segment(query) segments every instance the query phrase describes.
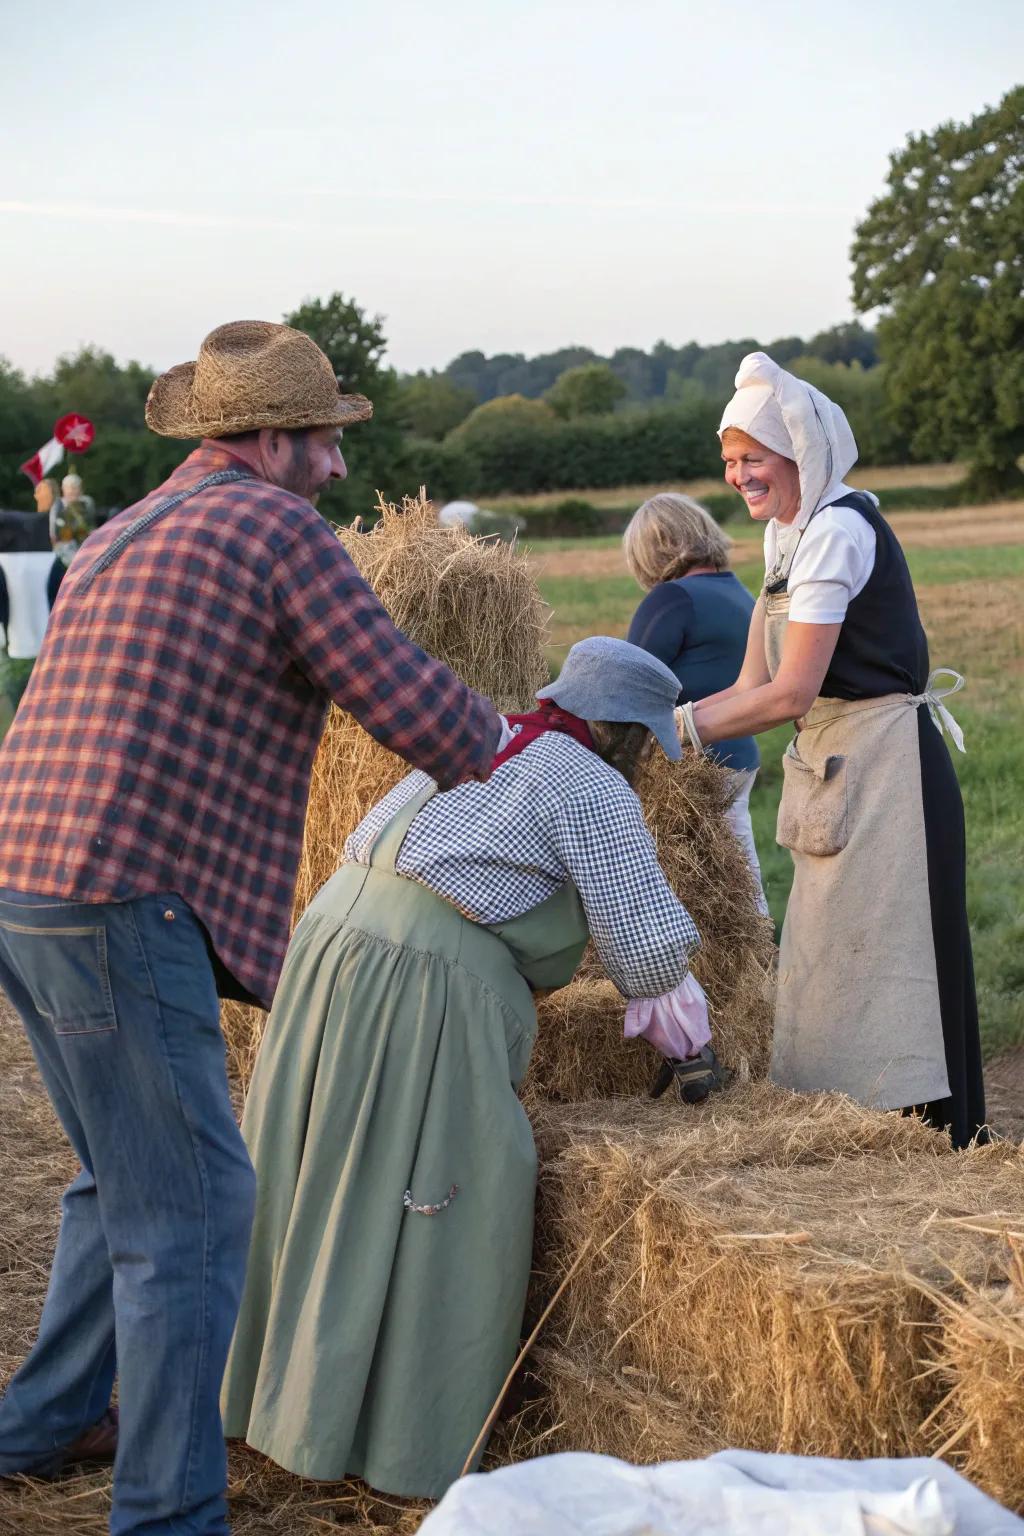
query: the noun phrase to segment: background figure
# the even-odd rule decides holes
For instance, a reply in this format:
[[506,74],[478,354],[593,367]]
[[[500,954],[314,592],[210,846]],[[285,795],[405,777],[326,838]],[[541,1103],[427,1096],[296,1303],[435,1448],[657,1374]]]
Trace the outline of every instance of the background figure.
[[[661,493],[642,504],[628,525],[623,538],[625,558],[633,577],[649,591],[631,622],[628,639],[667,664],[680,680],[679,703],[695,702],[734,684],[743,663],[754,600],[728,567],[729,540],[708,513],[693,499],[677,493]],[[758,910],[768,916],[748,804],[761,759],[753,735],[744,735],[717,742],[708,754],[732,772],[738,791],[728,814],[730,826],[743,846],[757,883]]]
[[[50,592],[52,570],[59,565],[51,550],[47,523],[35,513],[0,512],[0,740],[9,727],[26,688],[44,636],[52,603]],[[53,500],[57,488],[52,481],[43,481],[36,488],[37,505],[43,513],[48,511],[39,492],[48,485]]]
[[72,473],[65,476],[61,483],[61,496],[54,500],[50,508],[50,535],[54,552],[65,567],[69,566],[77,550],[97,525],[95,506],[91,497],[83,494],[83,483],[80,476]]

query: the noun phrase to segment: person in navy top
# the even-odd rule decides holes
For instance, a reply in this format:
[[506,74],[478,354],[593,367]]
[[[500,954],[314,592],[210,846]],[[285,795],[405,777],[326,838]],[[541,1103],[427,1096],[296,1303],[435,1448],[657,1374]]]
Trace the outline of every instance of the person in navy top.
[[[647,593],[632,619],[627,639],[668,665],[680,681],[680,704],[698,701],[733,686],[739,674],[745,654],[754,600],[728,567],[730,542],[714,520],[694,499],[667,491],[648,500],[636,511],[624,534],[624,553],[629,570]],[[750,795],[761,759],[753,736],[745,735],[717,741],[708,753],[733,772],[737,791],[728,819],[743,847],[755,877],[760,910],[767,914],[749,808]]]

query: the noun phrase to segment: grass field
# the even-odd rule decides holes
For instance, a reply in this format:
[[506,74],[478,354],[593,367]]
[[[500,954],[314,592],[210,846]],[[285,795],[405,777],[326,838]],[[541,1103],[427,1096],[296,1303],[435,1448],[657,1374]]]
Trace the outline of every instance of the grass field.
[[[952,705],[966,736],[967,756],[953,752],[965,799],[969,847],[968,891],[984,1044],[988,1055],[1024,1041],[1024,773],[1020,764],[1024,724],[1024,504],[1008,503],[952,511],[894,514],[891,521],[906,550],[929,637],[933,666],[950,665],[966,675],[968,686]],[[551,663],[556,669],[572,641],[589,633],[625,634],[641,593],[622,565],[618,538],[539,542],[530,551],[545,599],[552,607]],[[783,918],[791,880],[790,856],[774,843],[774,824],[781,784],[780,757],[790,729],[781,728],[761,738],[763,767],[752,798],[752,812],[768,897],[777,923]],[[735,570],[753,591],[761,577],[757,540],[744,529],[734,543]]]
[[[669,489],[700,497],[717,494],[725,489],[722,479],[717,476],[679,483],[657,482],[613,488],[581,488],[526,495],[487,497],[482,499],[488,507],[498,511],[508,506],[550,507],[568,498],[582,498],[598,508],[617,507],[631,503],[635,506],[660,491]],[[902,466],[883,466],[858,470],[857,485],[873,491],[912,486],[946,487],[957,483],[963,476],[963,465],[942,463]]]

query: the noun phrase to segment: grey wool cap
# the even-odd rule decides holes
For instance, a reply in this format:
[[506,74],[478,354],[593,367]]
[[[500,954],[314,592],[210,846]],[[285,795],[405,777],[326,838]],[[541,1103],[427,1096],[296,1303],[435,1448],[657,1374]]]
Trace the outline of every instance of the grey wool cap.
[[681,690],[678,678],[665,664],[642,649],[624,640],[598,635],[573,644],[557,680],[538,691],[537,699],[549,699],[564,709],[586,720],[642,723],[652,731],[670,760],[680,760],[682,753],[673,713]]

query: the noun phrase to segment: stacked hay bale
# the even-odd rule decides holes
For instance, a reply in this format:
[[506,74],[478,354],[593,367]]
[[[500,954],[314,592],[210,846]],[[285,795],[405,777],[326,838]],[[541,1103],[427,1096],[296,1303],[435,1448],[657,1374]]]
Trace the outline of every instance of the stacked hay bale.
[[[983,1287],[967,1286],[961,1297],[931,1292],[944,1323],[934,1351],[944,1386],[948,1389],[928,1424],[931,1453],[948,1458],[966,1476],[1011,1508],[1024,1512],[1024,1262],[1024,1237],[1018,1215],[1018,1231],[1008,1234],[1008,1263],[1000,1284]],[[961,1224],[975,1229],[984,1222],[975,1216],[962,1218]]]
[[[380,520],[372,532],[338,531],[348,553],[402,631],[504,710],[528,710],[547,675],[544,647],[546,612],[524,558],[504,542],[471,537],[462,527],[441,528],[423,494],[398,506],[382,503]],[[708,993],[717,1046],[727,1065],[756,1076],[765,1073],[771,1010],[772,924],[757,914],[746,858],[724,820],[732,792],[727,775],[710,761],[691,757],[682,766],[671,765],[656,751],[637,785],[663,867],[704,937],[694,969]],[[657,1062],[646,1043],[623,1041],[625,1004],[592,953],[572,986],[541,1001],[538,1011],[538,1041],[524,1094],[527,1104],[645,1092]],[[314,766],[295,904],[296,917],[338,865],[347,836],[371,807],[408,771],[407,765],[372,739],[349,715],[332,706]],[[232,1073],[244,1086],[251,1074],[265,1018],[261,1011],[230,1002],[224,1006],[223,1021]]]
[[[728,775],[709,759],[688,755],[682,764],[673,764],[654,750],[636,784],[661,863],[677,895],[691,913],[703,940],[692,969],[708,995],[715,1048],[724,1064],[745,1079],[765,1077],[770,1043],[775,952],[773,924],[757,912],[754,881],[744,854],[724,819],[733,794]],[[538,1035],[523,1095],[528,1108],[546,1101],[570,1103],[615,1096],[645,1094],[657,1068],[658,1057],[644,1041],[623,1041],[626,1002],[607,979],[591,946],[572,985],[542,1001],[538,1010]]]
[[[591,952],[573,985],[541,1001],[537,1042],[524,1094],[542,1157],[536,1262],[540,1303],[568,1271],[572,1276],[533,1356],[540,1397],[498,1434],[491,1455],[500,1459],[563,1448],[590,1449],[639,1461],[702,1455],[729,1444],[844,1456],[897,1455],[934,1449],[942,1431],[943,1374],[932,1359],[935,1348],[964,1405],[996,1376],[1013,1389],[1020,1373],[1019,1316],[1001,1302],[1005,1326],[982,1374],[979,1350],[957,1346],[948,1318],[968,1327],[963,1286],[983,1297],[997,1276],[1001,1231],[1024,1220],[1024,1153],[1006,1145],[958,1153],[918,1122],[867,1111],[836,1095],[796,1096],[764,1082],[769,1044],[774,953],[771,925],[757,915],[747,863],[724,819],[729,794],[725,773],[703,758],[672,766],[656,753],[637,785],[663,867],[703,933],[695,970],[708,993],[717,1049],[738,1076],[735,1085],[698,1110],[644,1099],[657,1061],[646,1044],[623,1041],[624,1004]],[[523,561],[505,546],[473,540],[463,529],[439,529],[424,499],[384,509],[376,531],[340,537],[401,628],[503,707],[527,708],[544,673],[542,608]],[[299,911],[336,866],[349,831],[406,769],[342,713],[332,709],[314,773],[296,907]],[[1010,1436],[984,1466],[983,1448],[996,1434],[977,1408],[969,1467],[994,1494],[1024,1492],[1024,1455]],[[263,1016],[232,1008],[225,1018],[235,1073],[245,1081],[257,1046]]]
[[525,1445],[598,1450],[637,1461],[703,1455],[727,1445],[844,1457],[928,1454],[935,1440],[925,1424],[943,1390],[928,1355],[941,1323],[937,1301],[965,1280],[983,1287],[998,1273],[1001,1217],[977,1218],[978,1211],[1024,1211],[1024,1152],[1006,1143],[958,1154],[919,1121],[867,1111],[838,1095],[800,1095],[751,1082],[692,1112],[676,1104],[588,1104],[534,1113],[543,1169],[537,1250],[544,1292],[579,1261],[537,1357],[547,1400],[526,1426]]
[[[508,543],[473,538],[461,527],[441,528],[423,492],[416,498],[405,498],[400,506],[380,502],[380,520],[370,533],[342,528],[338,534],[361,575],[372,586],[398,627],[429,653],[444,661],[464,680],[504,710],[527,710],[547,676],[544,646],[546,612],[523,559]],[[374,803],[408,772],[408,765],[369,736],[348,714],[332,705],[314,764],[304,843],[295,896],[296,918],[339,863],[346,838]],[[221,1012],[231,1072],[244,1086],[250,1077],[266,1017],[260,1010],[229,1002]]]

